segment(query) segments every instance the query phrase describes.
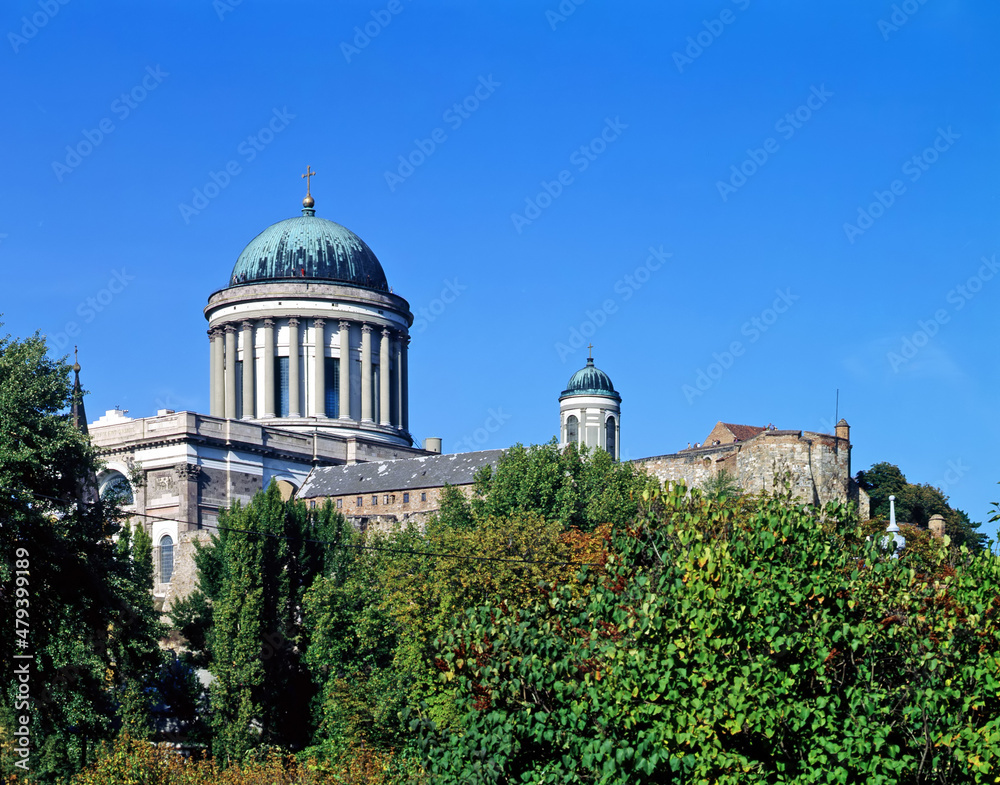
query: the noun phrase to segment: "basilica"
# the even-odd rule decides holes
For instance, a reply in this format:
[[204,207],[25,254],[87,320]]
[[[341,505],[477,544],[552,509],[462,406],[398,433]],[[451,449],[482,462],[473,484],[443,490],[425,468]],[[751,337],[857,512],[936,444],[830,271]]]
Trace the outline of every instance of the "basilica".
[[[151,535],[154,547],[154,594],[162,610],[197,587],[194,545],[214,532],[220,512],[236,502],[245,503],[274,480],[286,498],[296,495],[313,505],[329,498],[354,524],[418,522],[436,510],[442,488],[451,484],[470,492],[475,471],[500,460],[501,450],[443,455],[439,437],[416,446],[409,432],[408,346],[414,317],[406,300],[392,291],[380,261],[364,241],[344,226],[317,216],[309,187],[300,214],[264,228],[239,254],[226,287],[209,295],[204,314],[208,324],[210,413],[162,409],[151,417],[133,418],[115,409],[89,424],[89,434],[105,465],[97,483],[102,494],[115,493]],[[795,495],[809,503],[840,499],[866,503],[850,476],[850,432],[843,421],[832,435],[718,424],[704,445],[634,462],[661,480],[696,485],[725,469],[747,490],[769,490],[782,477],[793,477]],[[559,396],[559,442],[604,450],[619,460],[622,396],[591,356]]]

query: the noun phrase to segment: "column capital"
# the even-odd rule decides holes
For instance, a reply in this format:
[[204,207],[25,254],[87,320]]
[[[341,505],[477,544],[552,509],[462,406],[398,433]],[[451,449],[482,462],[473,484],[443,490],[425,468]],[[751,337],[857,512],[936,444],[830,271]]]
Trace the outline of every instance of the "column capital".
[[273,328],[274,324],[274,319],[268,317],[263,320],[263,326],[266,328]]
[[322,318],[314,318],[314,326],[318,328],[322,328],[326,325],[326,320]]
[[382,331],[382,335],[385,339],[390,337],[390,331],[388,327],[383,327]]
[[297,327],[299,324],[299,319],[295,317],[291,317],[289,320],[289,326],[292,327]]
[[253,326],[253,322],[250,320],[244,320],[240,322],[242,331],[247,331],[251,330]]
[[339,320],[338,326],[340,330],[347,330],[350,326],[350,322],[347,320]]
[[201,474],[201,469],[200,465],[184,463],[175,465],[174,469],[178,479],[185,480],[195,479]]
[[227,323],[222,327],[223,331],[227,334],[235,334],[238,330],[237,326],[233,323]]
[[363,323],[361,329],[363,334],[370,334],[372,331],[372,326],[367,323]]
[[222,329],[218,327],[212,327],[207,330],[207,333],[211,340],[215,339],[223,333]]

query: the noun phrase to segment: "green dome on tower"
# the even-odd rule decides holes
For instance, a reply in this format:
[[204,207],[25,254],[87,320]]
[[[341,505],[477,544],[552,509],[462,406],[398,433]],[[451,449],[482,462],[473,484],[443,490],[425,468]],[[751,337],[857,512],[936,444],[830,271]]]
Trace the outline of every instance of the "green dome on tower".
[[306,198],[302,216],[283,220],[267,228],[251,241],[241,253],[233,269],[229,285],[277,280],[297,279],[331,281],[379,291],[389,291],[386,276],[376,256],[363,240],[344,226],[332,221],[316,217],[311,197]]
[[593,357],[587,359],[587,366],[573,374],[568,383],[567,388],[560,394],[560,400],[569,396],[586,395],[594,395],[611,397],[620,402],[622,397],[616,392],[608,375],[594,366]]

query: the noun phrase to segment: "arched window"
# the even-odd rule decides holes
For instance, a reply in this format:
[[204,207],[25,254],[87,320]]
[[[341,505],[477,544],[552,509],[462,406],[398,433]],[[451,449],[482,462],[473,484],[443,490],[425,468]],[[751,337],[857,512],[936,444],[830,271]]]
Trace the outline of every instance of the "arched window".
[[609,417],[606,421],[606,450],[613,458],[617,458],[616,449],[616,421],[614,417]]
[[126,506],[134,504],[134,495],[130,484],[126,477],[118,472],[114,472],[102,483],[99,494],[102,500],[112,501],[122,506]]
[[570,444],[578,442],[578,418],[574,415],[570,415],[566,421],[566,442]]
[[174,545],[172,537],[166,533],[160,540],[159,547],[159,562],[160,582],[165,583],[170,582],[172,576],[174,565],[174,555],[173,551]]

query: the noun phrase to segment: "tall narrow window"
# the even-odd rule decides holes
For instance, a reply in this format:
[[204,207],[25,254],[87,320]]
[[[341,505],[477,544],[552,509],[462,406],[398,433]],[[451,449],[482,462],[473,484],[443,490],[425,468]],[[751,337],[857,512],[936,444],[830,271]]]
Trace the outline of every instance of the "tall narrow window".
[[613,458],[617,458],[616,449],[616,421],[614,417],[609,417],[606,421],[606,450]]
[[166,583],[171,581],[174,566],[174,557],[173,550],[174,544],[171,536],[167,534],[162,537],[159,544],[159,553],[160,583]]
[[566,421],[566,442],[569,444],[578,443],[578,418],[574,415],[570,415]]
[[340,379],[339,358],[324,358],[325,380],[325,399],[324,404],[326,417],[335,418],[339,417],[339,389]]
[[276,414],[280,417],[287,417],[289,413],[289,358],[286,356],[278,356],[274,367],[275,377],[274,381],[275,387],[275,392]]
[[237,360],[235,364],[236,368],[236,382],[235,387],[236,407],[235,418],[240,419],[243,415],[243,360]]

